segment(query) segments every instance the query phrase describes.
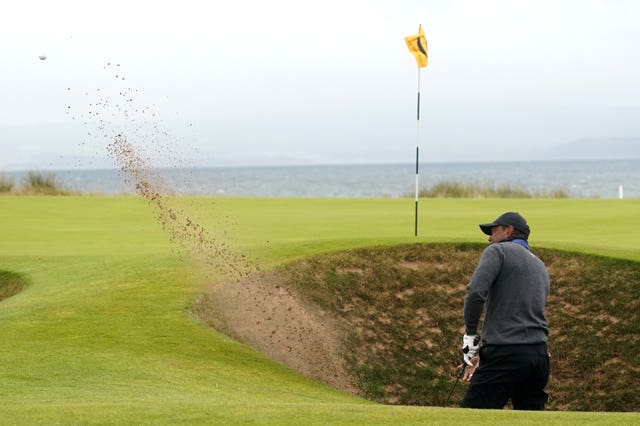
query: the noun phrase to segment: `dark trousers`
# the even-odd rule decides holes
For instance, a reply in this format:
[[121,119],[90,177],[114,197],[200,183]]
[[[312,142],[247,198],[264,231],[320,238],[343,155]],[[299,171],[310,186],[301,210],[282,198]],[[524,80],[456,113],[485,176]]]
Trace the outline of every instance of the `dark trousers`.
[[479,366],[472,376],[471,382],[460,407],[475,408],[500,409],[504,407],[510,399],[515,410],[544,410],[549,396],[543,391],[548,382],[550,369],[550,361],[546,343],[529,345],[484,345],[479,349],[480,361]]

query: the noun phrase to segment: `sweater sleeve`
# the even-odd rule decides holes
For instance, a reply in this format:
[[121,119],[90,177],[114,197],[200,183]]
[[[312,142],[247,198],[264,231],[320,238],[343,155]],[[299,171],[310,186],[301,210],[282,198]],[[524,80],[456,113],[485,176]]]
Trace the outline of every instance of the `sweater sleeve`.
[[496,279],[500,272],[504,258],[504,255],[499,244],[493,244],[485,249],[467,287],[467,292],[464,304],[464,310],[465,332],[468,336],[478,334],[478,327],[488,293],[490,288]]

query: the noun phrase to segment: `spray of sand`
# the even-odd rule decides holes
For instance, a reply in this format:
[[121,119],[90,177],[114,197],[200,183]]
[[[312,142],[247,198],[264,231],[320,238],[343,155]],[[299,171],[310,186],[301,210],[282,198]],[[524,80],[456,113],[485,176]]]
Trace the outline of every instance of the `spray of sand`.
[[119,166],[121,172],[125,174],[129,182],[134,186],[136,193],[152,207],[157,221],[173,243],[204,264],[228,277],[243,278],[259,272],[258,266],[245,255],[234,250],[225,242],[215,237],[203,226],[191,219],[185,211],[171,205],[169,199],[170,189],[159,174],[146,163],[126,136],[118,134],[107,146],[109,154]]
[[[153,164],[154,156],[177,168],[185,166],[175,151],[180,143],[165,129],[154,107],[138,106],[135,100],[138,90],[120,87],[115,95],[109,95],[106,90],[96,90],[97,100],[90,102],[88,114],[78,116],[85,125],[96,124],[97,136],[106,141],[107,153],[123,175],[126,183],[152,208],[155,218],[175,246],[191,260],[197,262],[216,276],[225,278],[210,287],[210,291],[194,301],[192,312],[196,318],[246,343],[279,362],[308,376],[353,393],[357,392],[353,380],[347,372],[340,348],[342,339],[336,324],[321,311],[304,303],[288,288],[280,286],[272,273],[263,273],[255,262],[229,244],[229,219],[214,233],[194,220],[183,208],[175,207],[176,193]],[[120,83],[126,80],[118,63],[114,77]],[[111,72],[115,67],[109,63],[103,68]]]

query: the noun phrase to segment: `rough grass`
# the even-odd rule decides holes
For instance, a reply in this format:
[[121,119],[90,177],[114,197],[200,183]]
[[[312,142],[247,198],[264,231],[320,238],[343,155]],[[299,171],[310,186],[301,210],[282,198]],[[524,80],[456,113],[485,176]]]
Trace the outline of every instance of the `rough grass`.
[[478,184],[453,181],[442,181],[428,188],[424,188],[419,191],[420,197],[433,198],[537,198],[569,198],[569,192],[564,189],[558,189],[546,191],[537,191],[529,190],[507,184],[497,185]]
[[[465,244],[439,244],[435,245],[412,245],[357,250],[313,257],[281,267],[282,282],[296,289],[306,298],[338,319],[343,328],[345,357],[363,395],[381,403],[444,406],[453,382],[452,372],[460,357],[457,344],[462,333],[462,307],[466,285],[484,246]],[[640,411],[640,401],[637,356],[640,351],[640,322],[638,294],[640,290],[640,263],[548,250],[536,250],[549,269],[552,281],[552,293],[549,299],[547,312],[551,327],[552,377],[548,390],[551,396],[548,408],[554,410],[597,411]],[[455,405],[462,398],[463,385],[453,399]]]
[[23,194],[36,195],[67,195],[71,192],[65,188],[54,173],[47,173],[36,171],[29,171],[23,179],[19,192]]

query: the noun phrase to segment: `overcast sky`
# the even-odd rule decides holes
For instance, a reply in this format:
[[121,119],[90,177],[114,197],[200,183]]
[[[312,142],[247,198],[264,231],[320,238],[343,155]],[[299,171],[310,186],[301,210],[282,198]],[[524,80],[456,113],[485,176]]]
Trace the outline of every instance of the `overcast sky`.
[[170,162],[174,156],[198,165],[412,162],[415,156],[417,67],[403,40],[423,25],[429,46],[429,66],[421,71],[421,161],[503,161],[542,157],[555,146],[585,140],[640,137],[640,2],[632,0],[459,0],[361,0],[134,1],[24,1],[4,3],[0,17],[0,145],[0,169],[116,167],[107,157],[105,147],[114,134],[125,133],[132,142]]

